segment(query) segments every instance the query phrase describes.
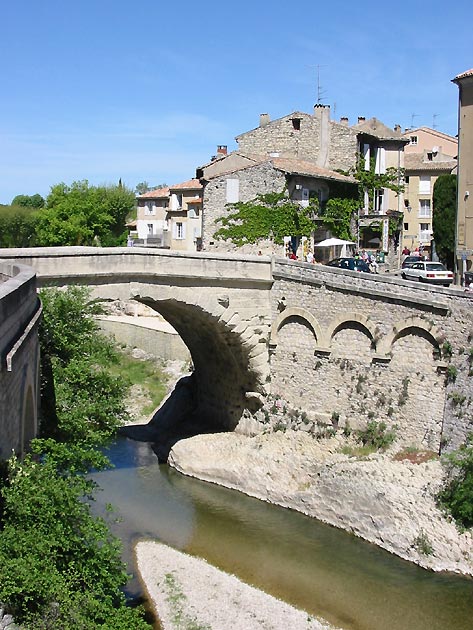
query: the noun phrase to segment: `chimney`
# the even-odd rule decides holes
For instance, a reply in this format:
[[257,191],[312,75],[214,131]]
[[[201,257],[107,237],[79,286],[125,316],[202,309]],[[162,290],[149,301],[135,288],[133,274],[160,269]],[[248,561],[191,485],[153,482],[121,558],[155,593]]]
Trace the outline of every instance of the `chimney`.
[[394,129],[395,132],[397,133],[401,133],[401,125],[399,124],[395,124]]
[[217,148],[217,156],[223,156],[227,155],[227,145],[218,145]]
[[266,113],[262,113],[264,114],[260,114],[260,127],[264,127],[265,126],[270,122],[270,115]]
[[349,122],[349,121],[348,117],[344,116],[340,118],[340,123],[345,126],[348,126]]
[[365,116],[358,116],[358,124],[364,123],[366,119]]

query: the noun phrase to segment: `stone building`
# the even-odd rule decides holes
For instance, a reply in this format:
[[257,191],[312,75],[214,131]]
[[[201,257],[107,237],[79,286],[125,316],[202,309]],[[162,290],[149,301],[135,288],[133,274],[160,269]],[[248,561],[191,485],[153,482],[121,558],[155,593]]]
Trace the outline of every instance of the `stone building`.
[[[313,115],[297,111],[271,122],[268,114],[261,114],[259,127],[235,137],[239,148],[232,153],[221,152],[209,163],[197,169],[196,175],[204,186],[203,225],[203,241],[206,248],[219,247],[226,248],[225,244],[218,244],[214,236],[215,219],[225,214],[225,204],[237,201],[249,201],[258,194],[282,190],[288,176],[308,174],[318,180],[317,186],[308,187],[303,183],[294,181],[294,186],[300,186],[302,202],[308,200],[311,194],[316,194],[322,202],[327,200],[331,187],[330,182],[354,183],[354,179],[346,174],[355,170],[359,155],[363,158],[366,169],[374,169],[380,174],[390,167],[400,170],[403,166],[403,148],[407,141],[401,137],[400,126],[393,130],[374,118],[368,120],[359,116],[357,123],[350,126],[346,117],[337,122],[330,119],[330,106],[315,105]],[[364,218],[365,226],[370,226],[370,215],[375,215],[373,220],[379,228],[380,215],[387,216],[389,212],[398,212],[403,205],[401,200],[391,191],[381,189],[366,195],[360,211]],[[281,164],[280,160],[291,160],[291,166]],[[389,246],[385,240],[380,241],[380,245]],[[296,166],[296,162],[305,163],[304,167]],[[268,165],[265,170],[261,168],[264,162]],[[223,194],[222,187],[229,190]],[[240,183],[243,178],[248,181]]]
[[457,197],[456,253],[456,268],[460,274],[472,270],[473,264],[473,68],[457,76],[452,80],[459,86],[459,121],[458,125],[459,131],[458,135],[459,139],[458,168]]
[[[217,249],[224,251],[236,249],[231,243],[215,238],[216,231],[221,227],[218,221],[227,205],[241,201],[248,201],[260,194],[266,194],[275,191],[279,192],[286,188],[289,198],[304,207],[308,206],[311,199],[315,197],[321,206],[329,199],[332,190],[343,188],[355,195],[356,181],[352,178],[319,166],[312,162],[286,157],[245,156],[238,153],[228,155],[229,167],[226,166],[227,160],[223,159],[217,164],[210,164],[208,170],[204,168],[201,181],[205,184],[204,195],[203,237],[207,248]],[[264,244],[249,245],[244,248],[249,253],[254,253],[261,248],[270,253],[272,245],[268,242]]]

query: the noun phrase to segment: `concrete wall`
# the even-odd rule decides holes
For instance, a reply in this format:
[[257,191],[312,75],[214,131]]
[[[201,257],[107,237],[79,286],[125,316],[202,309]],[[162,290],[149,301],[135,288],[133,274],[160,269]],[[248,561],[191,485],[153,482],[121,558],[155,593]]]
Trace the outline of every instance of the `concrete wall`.
[[0,458],[8,458],[13,450],[20,456],[31,439],[36,435],[38,426],[39,380],[39,351],[37,328],[41,311],[40,305],[36,292],[36,284],[33,270],[15,263],[0,260],[0,271],[7,279],[0,284]]
[[191,357],[189,351],[178,334],[157,330],[141,324],[139,316],[135,318],[126,318],[126,321],[119,321],[108,318],[98,318],[97,322],[101,330],[107,334],[113,336],[118,343],[125,344],[131,348],[138,348],[157,357],[167,360],[175,360],[190,361]]

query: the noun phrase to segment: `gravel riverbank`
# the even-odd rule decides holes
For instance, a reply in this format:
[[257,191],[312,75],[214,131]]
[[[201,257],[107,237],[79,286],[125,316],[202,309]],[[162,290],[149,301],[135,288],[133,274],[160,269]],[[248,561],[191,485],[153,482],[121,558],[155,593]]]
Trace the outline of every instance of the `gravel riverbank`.
[[202,560],[183,553],[157,542],[143,541],[136,545],[135,551],[140,574],[163,630],[280,630],[284,628],[292,630],[335,630],[334,627],[265,593],[242,582],[234,576],[221,571]]

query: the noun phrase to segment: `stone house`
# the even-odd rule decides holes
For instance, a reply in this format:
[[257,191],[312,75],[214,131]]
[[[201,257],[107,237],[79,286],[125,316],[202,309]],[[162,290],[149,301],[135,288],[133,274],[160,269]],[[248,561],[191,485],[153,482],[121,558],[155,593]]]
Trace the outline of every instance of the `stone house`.
[[180,251],[195,251],[201,248],[202,212],[202,185],[196,178],[188,181],[168,187],[156,189],[137,196],[137,204],[136,237],[135,244],[162,247]]
[[[220,226],[217,219],[222,216],[227,204],[250,201],[258,195],[287,190],[289,198],[304,207],[308,206],[312,198],[316,197],[322,207],[331,195],[331,191],[342,188],[354,195],[356,190],[356,183],[353,178],[319,166],[312,162],[288,157],[249,156],[236,152],[221,160],[209,164],[209,168],[203,167],[200,173],[204,188],[203,239],[207,249],[233,250],[237,247],[228,242],[216,239],[214,235]],[[268,242],[263,244],[245,246],[246,253],[253,253],[262,248],[271,250],[272,244]]]
[[456,76],[452,81],[458,85],[459,91],[459,124],[458,135],[459,141],[458,164],[457,199],[456,251],[456,268],[459,274],[463,275],[466,271],[473,271],[473,140],[473,68]]
[[[350,126],[346,117],[337,122],[330,119],[330,106],[315,105],[313,115],[297,111],[271,122],[268,114],[261,114],[259,126],[236,137],[239,149],[227,155],[223,150],[209,163],[197,169],[196,175],[204,186],[203,227],[203,240],[206,248],[221,246],[213,237],[216,218],[225,214],[225,204],[234,201],[248,201],[258,194],[282,189],[287,182],[287,177],[306,174],[318,181],[317,185],[311,183],[312,189],[298,182],[292,185],[302,187],[291,191],[301,190],[300,195],[318,195],[320,202],[327,201],[331,182],[355,183],[353,178],[347,174],[355,170],[359,156],[363,156],[367,168],[371,168],[373,158],[378,172],[382,173],[391,166],[399,169],[403,167],[403,148],[407,141],[401,137],[400,126],[393,130],[374,119],[367,121],[361,116],[355,125]],[[365,215],[364,222],[369,225],[369,215],[374,214],[378,226],[379,216],[398,211],[403,204],[392,191],[376,191],[374,209],[370,210],[369,195],[364,196],[366,201],[360,209],[360,214]],[[281,160],[290,160],[292,165],[282,164]]]

